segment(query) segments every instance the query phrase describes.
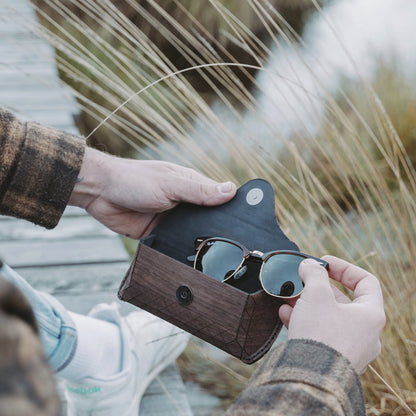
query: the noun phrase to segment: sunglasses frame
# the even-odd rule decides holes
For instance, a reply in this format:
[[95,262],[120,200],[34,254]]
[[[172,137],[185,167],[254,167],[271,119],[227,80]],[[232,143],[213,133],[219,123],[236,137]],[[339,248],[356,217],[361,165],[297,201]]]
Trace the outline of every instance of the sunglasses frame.
[[270,292],[264,287],[262,276],[262,271],[265,264],[270,257],[281,254],[285,254],[294,255],[306,259],[310,258],[318,262],[323,268],[328,269],[329,265],[328,262],[314,256],[300,252],[291,250],[276,250],[263,253],[263,252],[256,250],[250,250],[239,242],[229,239],[221,237],[198,237],[195,241],[195,248],[196,252],[194,262],[194,267],[196,270],[196,265],[199,253],[204,246],[211,241],[222,241],[237,246],[242,252],[243,256],[241,262],[231,275],[227,276],[222,282],[225,282],[234,277],[241,269],[244,263],[250,258],[256,259],[262,262],[262,264],[258,275],[263,290],[268,294],[275,297],[285,299],[290,299],[298,297],[303,292],[303,288],[298,294],[291,296],[287,296],[277,295]]

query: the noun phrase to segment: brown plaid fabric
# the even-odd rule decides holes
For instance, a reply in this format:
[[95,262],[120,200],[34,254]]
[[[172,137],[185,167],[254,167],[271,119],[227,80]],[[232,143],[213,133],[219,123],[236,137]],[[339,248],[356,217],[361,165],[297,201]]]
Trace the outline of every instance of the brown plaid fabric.
[[309,416],[365,416],[364,396],[359,378],[346,358],[334,350],[320,343],[309,340],[291,340],[279,345],[268,353],[250,380],[247,387],[227,412],[225,416],[248,415],[298,416],[302,415]]
[[29,303],[18,289],[0,277],[0,415],[5,416],[56,416],[60,414],[60,404],[53,375],[48,363],[44,355],[41,343],[38,336],[34,316]]
[[25,219],[48,228],[53,228],[57,224],[68,201],[79,172],[84,152],[85,143],[82,138],[64,133],[58,130],[41,126],[35,123],[21,123],[14,115],[0,107],[0,214],[13,216]]

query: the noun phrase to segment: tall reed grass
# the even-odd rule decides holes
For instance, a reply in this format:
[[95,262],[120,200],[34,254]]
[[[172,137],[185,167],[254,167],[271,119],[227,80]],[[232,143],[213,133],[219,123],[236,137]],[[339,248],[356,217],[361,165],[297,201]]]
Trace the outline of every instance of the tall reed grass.
[[[57,0],[38,0],[37,12],[43,23],[41,35],[49,40],[57,50],[57,62],[62,75],[76,96],[84,112],[96,125],[105,119],[93,136],[110,135],[115,142],[128,144],[118,152],[128,152],[136,157],[160,158],[191,166],[218,180],[232,179],[241,184],[255,177],[266,178],[275,188],[277,217],[288,236],[297,242],[303,251],[319,255],[331,253],[363,266],[380,278],[384,294],[387,323],[382,339],[382,353],[362,378],[369,415],[407,415],[416,413],[416,278],[416,189],[414,132],[416,127],[416,97],[410,92],[413,80],[406,80],[395,69],[382,62],[372,82],[358,78],[344,81],[335,92],[328,92],[323,81],[311,73],[318,88],[309,94],[307,102],[301,102],[312,119],[319,120],[319,128],[311,129],[300,116],[297,120],[299,127],[285,137],[272,126],[269,130],[271,141],[243,134],[234,128],[250,113],[260,130],[266,128],[269,120],[264,118],[259,97],[267,93],[268,85],[283,83],[295,94],[304,87],[295,67],[291,79],[283,79],[275,69],[269,69],[267,65],[272,49],[282,52],[299,50],[303,41],[287,23],[278,10],[265,0],[244,0],[268,34],[268,41],[259,38],[219,0],[211,0],[204,6],[221,21],[222,37],[232,42],[250,58],[250,66],[238,60],[206,29],[202,20],[198,20],[177,0],[171,2],[187,16],[188,24],[179,23],[153,0],[147,0],[152,12],[134,0],[125,0],[137,15],[135,25],[109,0],[67,0],[82,11],[83,18]],[[141,19],[184,59],[186,66],[196,68],[171,75],[179,69],[139,26]],[[389,89],[403,88],[400,102],[391,103],[388,96],[379,93]],[[270,78],[260,85],[256,73]],[[322,13],[317,3],[313,2],[317,13]],[[283,110],[275,107],[276,115]],[[197,87],[203,84],[203,94]],[[398,104],[404,111],[396,111]]]

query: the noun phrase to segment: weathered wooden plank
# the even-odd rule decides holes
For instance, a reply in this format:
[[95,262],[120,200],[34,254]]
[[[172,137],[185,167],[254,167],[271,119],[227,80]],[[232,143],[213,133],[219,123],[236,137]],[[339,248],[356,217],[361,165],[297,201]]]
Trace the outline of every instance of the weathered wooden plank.
[[55,59],[55,51],[52,46],[39,39],[32,39],[23,43],[19,43],[13,44],[12,42],[8,43],[0,43],[0,57],[10,63],[22,63],[29,67],[30,61],[45,62],[49,62]]
[[16,107],[19,106],[19,110],[24,112],[29,109],[37,109],[37,111],[54,109],[56,111],[61,110],[70,112],[78,107],[72,102],[65,97],[63,90],[46,89],[39,89],[38,91],[34,90],[22,91],[18,93],[3,91],[0,92],[0,100],[8,106]]
[[[34,84],[25,90],[21,88],[13,92],[13,88],[7,89],[0,91],[3,101],[10,103],[7,105],[13,105],[21,111],[23,111],[28,107],[34,107],[37,102],[38,111],[42,109],[54,109],[57,111],[56,105],[59,105],[59,110],[64,111],[68,108],[78,107],[76,100],[70,95],[70,91],[59,85],[51,85],[33,77],[33,78],[38,84]],[[30,72],[27,76],[31,77]],[[23,104],[22,102],[24,98],[25,102]]]
[[19,40],[25,37],[30,36],[31,38],[37,36],[34,32],[34,27],[27,24],[27,20],[24,16],[14,15],[16,17],[10,18],[4,15],[0,17],[0,37],[4,39],[15,39]]
[[[140,415],[152,415],[156,416],[177,415],[188,415],[193,414],[186,396],[186,389],[175,366],[171,365],[150,384],[142,401],[140,408]],[[179,385],[181,388],[177,389]]]
[[36,75],[26,75],[21,73],[21,70],[14,68],[14,70],[6,74],[5,67],[6,63],[2,62],[0,57],[0,87],[6,94],[8,89],[13,90],[20,92],[20,89],[25,90],[32,90],[40,87],[40,84],[42,84],[44,89],[52,89],[63,88],[59,81],[55,80],[51,76],[47,76],[42,73],[43,78],[36,77]]
[[[24,116],[25,114],[33,117],[38,114],[37,119],[32,119],[29,121],[35,121],[39,123],[38,119],[43,119],[58,120],[62,123],[63,122],[67,123],[70,121],[74,121],[72,115],[78,113],[78,106],[74,103],[68,102],[61,98],[51,96],[51,102],[45,101],[39,101],[38,105],[36,104],[36,100],[34,96],[29,94],[21,94],[21,99],[27,99],[26,105],[20,105],[17,97],[6,99],[0,98],[7,108],[16,108],[19,104],[19,111],[15,112]],[[52,116],[55,114],[56,118]],[[55,121],[54,125],[56,125]]]
[[119,236],[107,228],[90,216],[85,215],[75,218],[67,216],[61,219],[58,226],[52,230],[47,230],[26,221],[18,221],[11,219],[2,221],[0,227],[0,241],[13,241],[26,239],[45,240],[64,240],[73,238],[86,236],[90,237],[103,236]]
[[27,8],[21,3],[19,8],[19,5],[15,0],[13,3],[9,2],[6,4],[0,4],[0,33],[3,38],[10,37],[15,37],[20,35],[29,33],[34,36],[38,29],[36,14],[33,8]]
[[73,122],[73,115],[78,113],[75,108],[68,107],[67,109],[46,108],[42,109],[35,107],[26,109],[24,112],[15,112],[23,119],[29,121],[35,121],[39,123],[47,126],[51,126],[55,128],[60,128],[60,126],[64,126],[69,125]]
[[[36,16],[35,10],[26,9],[26,10],[22,8],[20,12],[16,9],[13,9],[9,7],[4,7],[0,5],[1,10],[0,13],[0,23],[3,24],[7,22],[11,23],[14,22],[21,24],[21,23],[27,25],[27,21],[28,22],[33,22],[33,20]],[[32,31],[34,28],[32,24]]]
[[[191,408],[196,410],[195,415],[200,416],[218,416],[223,415],[222,404],[220,399],[210,394],[205,390],[200,387],[199,384],[187,381],[185,384],[185,389],[189,404]],[[222,355],[221,360],[223,360],[224,355]]]
[[29,13],[33,16],[34,16],[34,9],[32,5],[28,1],[24,0],[13,0],[13,3],[9,0],[0,0],[0,7],[2,11],[2,14],[11,13],[20,13],[24,14]]
[[[40,83],[47,82],[52,80],[58,82],[57,77],[57,68],[51,65],[47,65],[43,62],[35,62],[29,67],[19,67],[19,65],[12,64],[7,61],[7,57],[1,56],[0,59],[0,67],[2,78],[6,79],[11,78],[16,79],[16,75],[20,75],[22,79],[27,77],[32,80],[36,81]],[[16,92],[20,92],[20,89],[17,89]]]
[[119,263],[97,264],[77,264],[61,266],[27,267],[29,268],[15,268],[19,273],[23,277],[34,287],[40,290],[58,296],[77,297],[86,293],[92,293],[97,294],[101,292],[105,292],[110,294],[115,298],[119,286],[129,267],[129,262],[121,262]]
[[28,18],[32,23],[36,21],[36,13],[33,7],[23,4],[25,3],[14,0],[13,1],[1,0],[0,5],[1,10],[0,15],[3,16],[14,15],[21,16],[21,18]]
[[15,111],[13,106],[8,105],[3,102],[4,106],[13,112],[23,121],[35,121],[39,123],[47,126],[51,126],[58,129],[62,126],[67,126],[73,123],[73,119],[72,114],[75,114],[75,110],[70,112],[71,108],[68,108],[66,112],[62,112],[61,109],[52,108],[50,109],[40,109],[34,106],[32,108],[28,108],[23,111]]
[[4,2],[3,0],[0,4],[1,10],[1,15],[5,17],[16,15],[23,16],[32,19],[36,16],[36,12],[34,11],[32,7],[23,4],[23,3],[18,4],[20,3],[13,4],[9,1],[7,5],[4,6]]
[[61,241],[35,241],[31,244],[25,241],[0,242],[0,255],[9,264],[13,267],[27,267],[32,266],[55,265],[95,263],[118,262],[130,261],[121,241],[116,238],[96,238],[98,237]]
[[18,104],[20,108],[24,108],[28,105],[28,101],[38,102],[39,104],[63,101],[70,105],[76,102],[68,90],[64,86],[60,86],[56,84],[49,88],[47,84],[38,83],[38,85],[34,85],[30,88],[28,88],[24,91],[20,89],[17,91],[10,86],[1,91],[1,94],[4,99],[8,101],[18,101],[22,96],[26,97],[25,103]]

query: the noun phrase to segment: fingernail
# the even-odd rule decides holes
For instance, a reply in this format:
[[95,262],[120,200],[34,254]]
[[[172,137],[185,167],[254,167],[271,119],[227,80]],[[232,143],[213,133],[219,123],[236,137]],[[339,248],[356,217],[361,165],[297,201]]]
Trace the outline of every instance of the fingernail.
[[303,260],[301,264],[305,266],[315,266],[320,264],[315,260],[310,258],[306,258],[308,259]]
[[315,267],[316,264],[318,264],[315,260],[308,258],[307,258],[300,263],[299,270],[299,274],[301,274],[305,273],[312,268]]
[[222,193],[229,193],[234,190],[235,186],[234,183],[230,182],[224,182],[226,183],[221,183],[221,184],[217,186],[218,191]]

